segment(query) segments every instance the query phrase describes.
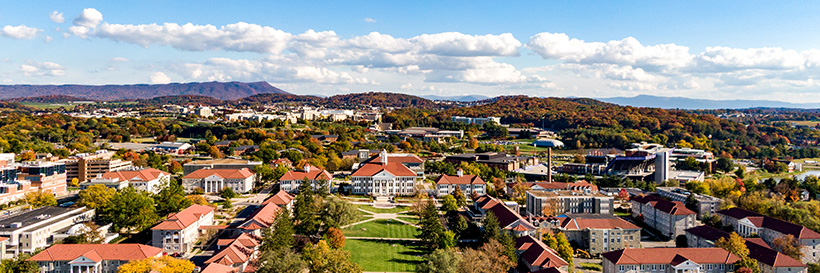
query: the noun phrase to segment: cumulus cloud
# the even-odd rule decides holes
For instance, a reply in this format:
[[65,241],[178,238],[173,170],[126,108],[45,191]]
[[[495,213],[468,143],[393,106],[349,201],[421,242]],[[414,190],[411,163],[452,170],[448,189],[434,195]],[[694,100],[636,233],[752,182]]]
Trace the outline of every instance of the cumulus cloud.
[[83,27],[92,28],[97,26],[103,21],[103,17],[102,13],[97,10],[93,8],[87,8],[82,11],[82,13],[76,17],[73,21],[74,25]]
[[66,75],[64,69],[61,65],[51,62],[38,62],[30,61],[20,66],[20,72],[22,72],[24,76],[31,77],[58,77]]
[[321,67],[301,65],[282,65],[265,60],[260,61],[241,59],[237,60],[225,58],[212,58],[203,63],[189,63],[177,68],[177,72],[188,78],[196,80],[219,81],[231,81],[236,80],[240,81],[263,80],[274,82],[309,82],[327,84],[373,84],[373,81],[360,77],[354,77],[346,72],[338,72],[325,67]]
[[127,62],[131,61],[127,58],[123,57],[115,57],[111,59],[112,62],[121,63]]
[[167,84],[171,82],[171,79],[165,73],[161,72],[154,72],[149,75],[150,81],[153,84]]
[[182,25],[173,23],[140,25],[129,25],[104,23],[97,28],[95,36],[117,41],[135,44],[145,47],[153,44],[173,47],[181,50],[192,51],[219,50],[256,52],[261,53],[278,53],[284,50],[292,34],[272,28],[248,23],[240,22],[219,27],[211,25],[195,25],[190,23]]
[[8,25],[0,29],[0,35],[10,38],[15,39],[32,39],[36,37],[39,33],[43,31],[42,29],[35,28],[22,25],[14,26]]
[[65,17],[64,19],[63,13],[61,13],[55,10],[55,11],[52,12],[49,17],[51,21],[55,22],[56,23],[64,23],[65,21]]

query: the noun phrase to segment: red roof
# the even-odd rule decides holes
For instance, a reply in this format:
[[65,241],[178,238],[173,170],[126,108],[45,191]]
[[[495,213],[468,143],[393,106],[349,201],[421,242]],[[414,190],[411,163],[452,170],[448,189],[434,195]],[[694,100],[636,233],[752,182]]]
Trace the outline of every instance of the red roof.
[[305,172],[304,170],[290,170],[279,179],[279,181],[303,180],[306,178],[309,180],[329,180],[333,177],[326,170],[320,169],[316,167],[310,166],[309,168],[309,172]]
[[613,229],[617,228],[626,229],[639,229],[641,228],[629,222],[617,217],[615,217],[604,219],[599,219],[573,218],[567,217],[561,222],[561,227],[570,230],[581,230],[589,228],[592,229]]
[[181,230],[189,226],[197,221],[202,217],[214,211],[214,208],[209,206],[194,204],[178,213],[169,215],[169,217],[161,223],[152,228],[152,230]]
[[568,264],[565,260],[561,258],[556,251],[550,248],[540,240],[528,235],[516,239],[516,248],[521,251],[520,257],[529,264],[535,266],[543,268],[548,268],[552,267],[559,268]]
[[250,169],[246,168],[240,169],[200,169],[193,172],[182,178],[187,179],[202,179],[214,175],[226,179],[246,179],[253,176],[254,174]]
[[160,248],[139,244],[56,244],[31,257],[29,260],[34,261],[70,261],[82,256],[96,261],[105,260],[121,260],[126,261],[135,260],[139,260],[151,257],[157,257],[163,252]]
[[415,172],[399,162],[387,162],[387,164],[383,164],[377,161],[377,163],[369,163],[365,164],[355,171],[351,176],[354,177],[367,177],[375,175],[383,171],[386,171],[395,176],[411,176],[415,177],[417,175]]
[[695,212],[685,207],[684,203],[677,201],[669,201],[665,199],[658,197],[654,195],[647,195],[645,196],[637,196],[632,198],[631,200],[644,204],[648,203],[658,210],[668,214],[675,215],[689,215],[696,214]]
[[237,272],[238,269],[231,266],[219,264],[217,263],[212,263],[208,265],[207,265],[201,273],[232,273]]
[[157,179],[161,176],[165,176],[170,175],[169,173],[159,170],[151,168],[147,168],[147,169],[127,171],[123,171],[109,172],[103,174],[103,178],[112,179],[116,178],[120,181],[129,181],[133,179],[138,179],[142,181],[151,181]]
[[671,264],[676,260],[680,260],[682,257],[699,264],[733,264],[741,259],[739,257],[721,248],[631,248],[608,252],[601,255],[608,260],[617,265],[625,265],[629,264],[633,265],[648,264]]
[[269,203],[262,206],[255,210],[247,220],[240,225],[240,228],[249,230],[253,230],[265,228],[270,226],[273,222],[277,213],[281,208],[275,204]]
[[[388,158],[388,162],[410,163],[422,163],[425,161],[416,155],[409,154],[407,155],[388,155],[387,160]],[[373,163],[382,161],[381,160],[381,156],[377,155],[376,157],[370,160],[368,161],[372,163]]]
[[235,239],[234,239],[222,250],[209,259],[205,261],[205,264],[216,263],[224,265],[233,265],[247,262],[252,257],[256,247],[260,245],[257,238],[244,233]]
[[436,179],[435,184],[456,184],[465,185],[476,184],[480,185],[485,183],[479,176],[475,175],[467,175],[457,176],[445,175],[441,175]]
[[725,215],[724,217],[731,217],[739,220],[747,217],[749,221],[756,226],[773,230],[786,235],[792,235],[798,239],[820,239],[820,233],[814,231],[803,226],[771,217],[765,216],[749,211],[737,208],[733,208],[717,211],[718,214]]
[[262,205],[266,205],[267,204],[272,203],[279,206],[283,206],[289,204],[295,198],[292,196],[284,191],[279,191],[278,193],[270,197],[263,202],[262,201]]

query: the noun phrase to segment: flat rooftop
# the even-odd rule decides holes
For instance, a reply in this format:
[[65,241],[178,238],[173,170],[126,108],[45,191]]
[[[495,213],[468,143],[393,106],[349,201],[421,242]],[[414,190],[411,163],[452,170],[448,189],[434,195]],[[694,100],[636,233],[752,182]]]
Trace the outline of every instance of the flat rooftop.
[[[27,227],[41,222],[54,220],[58,218],[62,215],[77,209],[78,208],[65,208],[61,207],[47,206],[18,214],[0,220],[0,232],[8,232]],[[14,223],[20,223],[19,227],[10,227]]]
[[239,159],[217,159],[215,160],[205,160],[193,161],[186,164],[184,165],[211,165],[215,164],[220,165],[226,165],[237,164],[235,165],[244,164],[260,164],[263,162],[259,161],[254,161]]

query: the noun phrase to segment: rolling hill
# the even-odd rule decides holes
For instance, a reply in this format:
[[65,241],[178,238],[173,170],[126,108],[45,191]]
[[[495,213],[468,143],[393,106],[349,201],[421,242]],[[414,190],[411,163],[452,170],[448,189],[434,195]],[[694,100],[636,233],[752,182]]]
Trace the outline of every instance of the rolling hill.
[[60,95],[92,100],[100,100],[104,101],[123,100],[150,99],[165,96],[190,95],[207,96],[222,100],[234,100],[258,94],[271,93],[290,94],[265,82],[244,83],[240,82],[204,82],[202,83],[176,83],[156,85],[141,84],[133,85],[0,85],[0,99],[5,99],[27,97],[39,97]]

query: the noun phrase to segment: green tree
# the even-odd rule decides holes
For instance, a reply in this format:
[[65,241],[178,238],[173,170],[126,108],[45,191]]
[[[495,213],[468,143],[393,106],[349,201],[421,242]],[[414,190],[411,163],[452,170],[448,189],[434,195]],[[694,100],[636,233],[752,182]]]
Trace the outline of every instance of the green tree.
[[164,181],[160,186],[160,191],[153,196],[156,206],[157,213],[162,217],[171,213],[176,213],[188,207],[192,204],[190,199],[187,198],[183,187],[180,182],[176,180]]
[[104,212],[106,219],[111,222],[114,229],[118,231],[124,229],[131,231],[135,230],[139,231],[151,226],[157,222],[159,218],[156,212],[153,199],[149,196],[149,192],[139,191],[132,187],[127,187],[119,192],[111,198],[109,205],[105,207]]
[[685,203],[685,207],[693,211],[698,212],[701,210],[697,204],[698,201],[694,193],[690,193],[685,200],[684,205]]
[[542,236],[542,240],[546,245],[554,250],[556,250],[558,247],[558,243],[556,239],[551,233],[547,232],[545,232]]
[[483,232],[482,233],[482,242],[486,243],[490,241],[490,240],[494,240],[499,241],[501,234],[500,225],[497,218],[494,213],[488,211],[485,217],[482,221]]
[[308,263],[309,272],[314,273],[347,272],[356,273],[360,273],[364,270],[358,264],[354,263],[349,260],[350,254],[346,251],[338,249],[331,249],[324,240],[320,240],[316,246],[303,248],[303,259]]
[[557,244],[557,249],[555,249],[558,253],[561,258],[570,263],[574,262],[573,261],[573,255],[574,251],[566,237],[561,231],[555,237]]
[[299,188],[299,194],[295,197],[294,214],[295,222],[299,224],[296,227],[296,232],[305,235],[313,235],[318,233],[321,223],[318,213],[321,208],[321,201],[317,195],[313,192],[311,183],[307,180],[303,180]]
[[458,206],[461,207],[466,205],[466,197],[464,193],[462,192],[461,188],[457,186],[452,193],[453,197],[455,197]]
[[742,259],[735,264],[736,270],[740,270],[744,268],[748,268],[754,273],[759,273],[760,269],[757,263],[757,261],[749,257],[749,250],[746,245],[744,239],[736,233],[732,232],[728,238],[724,237],[719,239],[715,242],[715,246],[726,250],[733,254],[735,254]]
[[342,226],[356,222],[359,219],[360,215],[356,206],[337,197],[335,196],[328,198],[324,205],[323,212],[321,217],[326,227],[340,228]]
[[443,248],[446,244],[445,231],[444,227],[441,222],[438,211],[435,206],[432,199],[428,199],[421,211],[419,225],[420,232],[417,236],[425,245],[431,249]]
[[224,187],[220,192],[220,196],[225,199],[228,200],[236,197],[238,195],[229,187]]
[[0,272],[5,273],[36,273],[40,272],[39,267],[36,262],[28,260],[31,256],[27,254],[20,254],[11,259],[5,259],[0,262]]
[[458,265],[460,264],[461,257],[450,250],[438,249],[424,256],[425,261],[416,267],[416,272],[421,273],[458,273],[459,271]]
[[264,231],[262,243],[260,247],[262,251],[274,251],[285,248],[291,248],[294,243],[294,229],[293,222],[287,209],[281,209],[275,216],[271,229]]
[[726,173],[732,172],[734,169],[734,164],[730,158],[724,157],[720,157],[717,161],[716,165],[716,169]]
[[115,189],[107,187],[101,184],[96,184],[90,186],[84,190],[80,191],[78,195],[79,197],[77,204],[81,206],[85,206],[88,208],[97,210],[98,215],[110,202],[110,201],[117,193]]
[[302,257],[289,248],[282,248],[274,250],[263,251],[257,261],[258,263],[256,272],[265,273],[303,273],[307,268],[307,263],[302,258]]
[[456,200],[453,196],[448,194],[443,197],[442,205],[441,209],[446,212],[457,211],[458,209],[457,201]]
[[25,200],[27,204],[33,208],[37,208],[47,206],[56,206],[57,204],[56,198],[54,196],[50,191],[44,191],[40,190],[36,192],[30,192],[25,194]]
[[741,165],[738,165],[738,167],[734,172],[737,177],[741,179],[743,179],[745,176],[746,170],[745,166]]

